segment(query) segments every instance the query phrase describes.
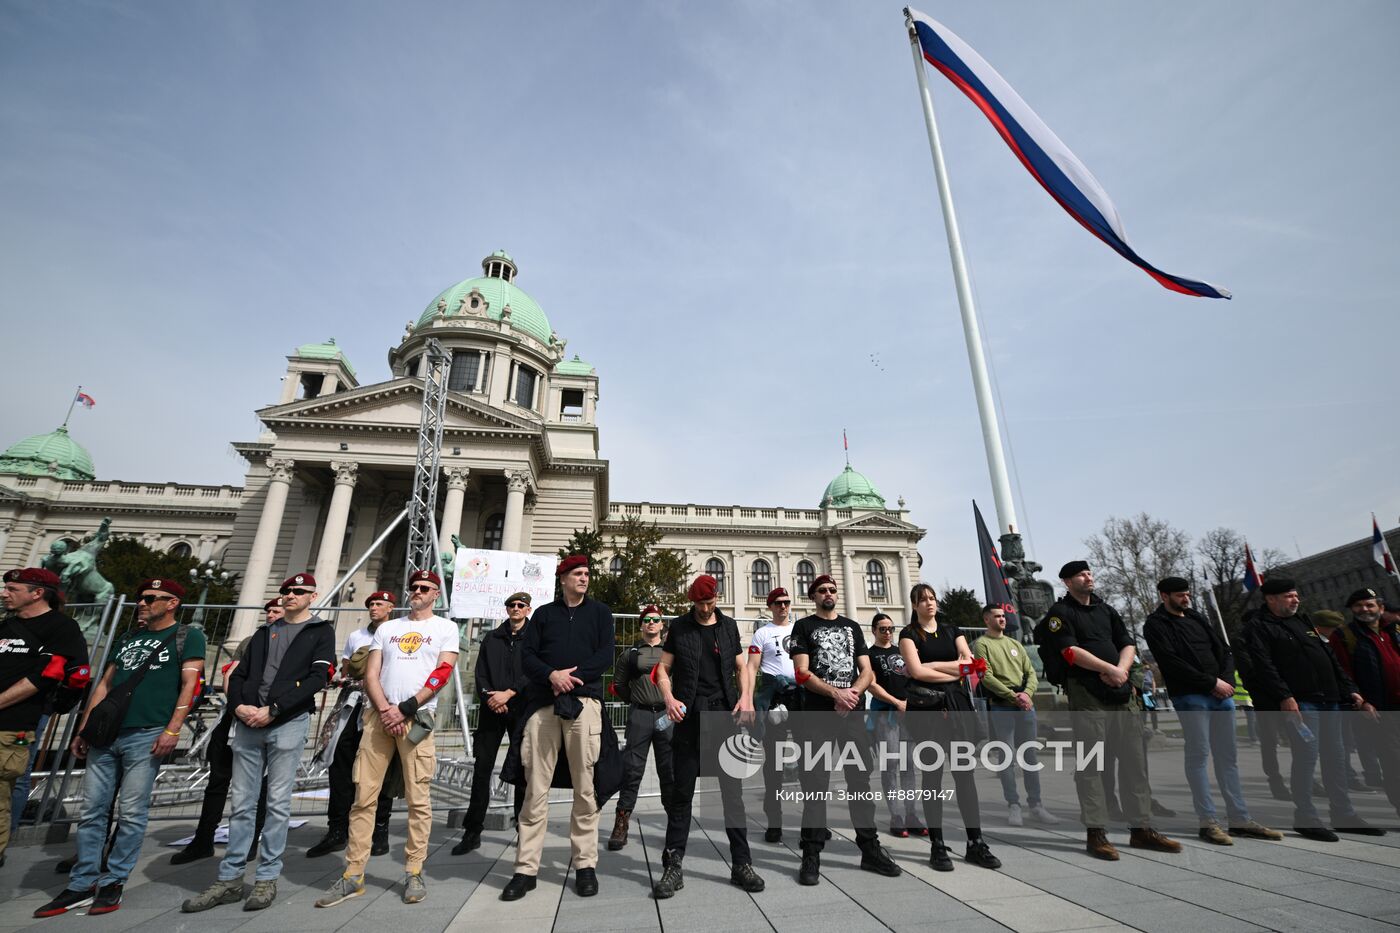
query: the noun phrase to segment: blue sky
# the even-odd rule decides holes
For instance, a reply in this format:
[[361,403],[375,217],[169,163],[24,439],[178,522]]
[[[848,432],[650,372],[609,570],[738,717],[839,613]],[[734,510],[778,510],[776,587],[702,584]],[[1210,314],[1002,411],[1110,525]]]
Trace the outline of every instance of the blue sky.
[[[71,424],[106,479],[241,483],[243,469],[227,443],[257,437],[254,409],[276,400],[288,351],[334,335],[367,383],[386,376],[386,350],[441,289],[478,272],[481,256],[504,247],[558,332],[601,373],[600,433],[615,499],[812,506],[843,463],[839,432],[849,429],[852,463],[930,532],[921,548],[930,582],[980,585],[969,499],[991,514],[991,495],[909,49],[898,4],[681,3],[8,3],[0,9],[0,310],[9,335],[0,444],[55,427],[77,382],[99,401]],[[1393,3],[1185,2],[1154,6],[1087,1],[924,4],[992,63],[1106,186],[1138,251],[1162,269],[1229,287],[1233,302],[1194,300],[1165,291],[1083,231],[1042,192],[971,104],[931,73],[949,169],[1017,473],[1020,514],[1034,557],[1057,569],[1108,516],[1147,511],[1195,534],[1227,524],[1260,546],[1308,553],[1365,535],[1371,509],[1390,527],[1400,512],[1390,353],[1400,335],[1392,299],[1400,193],[1394,181],[1400,8]]]

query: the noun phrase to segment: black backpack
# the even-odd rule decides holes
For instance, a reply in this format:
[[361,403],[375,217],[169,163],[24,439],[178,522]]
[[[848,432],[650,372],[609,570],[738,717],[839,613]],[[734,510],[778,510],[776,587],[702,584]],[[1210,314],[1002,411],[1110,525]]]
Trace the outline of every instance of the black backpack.
[[1053,685],[1062,689],[1066,686],[1069,667],[1062,654],[1053,644],[1049,623],[1050,618],[1056,618],[1053,606],[1051,611],[1033,628],[1033,636],[1046,680]]

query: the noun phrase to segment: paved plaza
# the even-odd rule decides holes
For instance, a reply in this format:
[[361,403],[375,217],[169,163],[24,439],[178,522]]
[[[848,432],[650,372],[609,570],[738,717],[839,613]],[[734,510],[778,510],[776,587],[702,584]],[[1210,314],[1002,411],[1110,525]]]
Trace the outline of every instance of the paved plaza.
[[[567,806],[555,804],[539,887],[517,903],[502,903],[497,897],[512,873],[513,833],[487,831],[481,849],[460,858],[449,853],[458,836],[439,815],[425,872],[430,894],[423,904],[408,906],[400,902],[402,815],[395,814],[393,854],[371,860],[366,896],[320,911],[312,904],[341,870],[338,856],[309,861],[303,854],[325,828],[319,819],[292,832],[277,901],[268,911],[246,914],[234,905],[191,916],[179,913],[179,903],[214,879],[216,858],[174,868],[167,843],[193,831],[190,822],[155,822],[120,911],[100,918],[76,914],[36,922],[29,915],[64,885],[52,867],[72,846],[13,846],[0,876],[0,933],[41,927],[47,931],[151,929],[167,933],[287,933],[291,931],[520,933],[665,930],[671,933],[738,933],[742,931],[924,931],[955,933],[1013,930],[1025,933],[1125,929],[1157,932],[1400,930],[1400,832],[1380,838],[1345,837],[1337,844],[1310,842],[1290,832],[1282,843],[1241,840],[1230,849],[1207,845],[1188,832],[1190,804],[1184,788],[1158,789],[1157,797],[1183,815],[1161,825],[1187,847],[1179,856],[1129,850],[1122,829],[1110,833],[1124,857],[1114,864],[1087,857],[1070,783],[1047,784],[1046,803],[1064,819],[1059,827],[1008,828],[997,783],[989,777],[979,782],[988,839],[1005,868],[997,873],[963,864],[954,805],[947,805],[957,870],[939,874],[927,866],[927,841],[881,837],[906,871],[895,880],[860,871],[844,805],[830,805],[836,836],[823,856],[823,882],[813,889],[797,886],[796,818],[791,804],[784,844],[764,844],[760,823],[750,829],[755,868],[767,880],[767,890],[752,897],[728,883],[728,853],[715,794],[697,795],[699,813],[686,858],[686,886],[672,901],[656,902],[649,888],[659,877],[663,817],[658,800],[650,796],[640,802],[630,843],[620,853],[600,852],[598,897],[581,900],[573,891],[566,836]],[[1263,780],[1247,780],[1246,788],[1257,819],[1280,828],[1288,827],[1289,804],[1269,800]],[[1396,825],[1379,794],[1357,795],[1360,812],[1381,825]],[[1154,772],[1165,777],[1169,758],[1154,751]],[[599,828],[603,835],[611,828],[611,803]]]

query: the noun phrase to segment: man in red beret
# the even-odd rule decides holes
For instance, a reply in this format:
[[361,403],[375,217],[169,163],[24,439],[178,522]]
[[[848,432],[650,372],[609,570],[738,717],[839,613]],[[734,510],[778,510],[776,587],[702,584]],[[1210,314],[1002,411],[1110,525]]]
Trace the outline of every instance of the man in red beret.
[[420,903],[427,894],[422,874],[433,816],[429,788],[436,760],[431,727],[438,694],[452,676],[459,655],[460,633],[454,621],[434,613],[442,581],[433,571],[419,570],[409,576],[409,615],[382,622],[373,637],[364,678],[365,692],[375,712],[367,715],[355,762],[356,794],[350,817],[345,870],[325,895],[316,901],[316,907],[329,907],[364,893],[364,869],[371,852],[374,814],[390,762],[396,754],[403,770],[408,816],[403,903]]
[[561,560],[556,569],[561,597],[537,609],[527,627],[522,656],[522,672],[528,683],[521,761],[526,773],[527,794],[519,819],[519,834],[515,872],[500,898],[515,901],[534,889],[547,827],[549,793],[562,743],[569,766],[574,796],[570,822],[572,861],[576,871],[576,892],[582,897],[597,895],[597,828],[600,813],[594,788],[594,771],[601,749],[603,722],[603,674],[613,665],[615,654],[614,618],[610,607],[586,596],[590,578],[588,556],[577,553]]
[[9,614],[0,623],[0,867],[4,864],[11,829],[13,792],[16,780],[27,773],[42,719],[46,719],[46,704],[61,686],[66,692],[85,689],[89,676],[87,644],[77,623],[60,611],[63,603],[58,577],[44,568],[27,568],[5,573],[3,595],[0,600]]
[[658,714],[665,712],[664,696],[650,676],[662,657],[662,633],[664,620],[660,609],[655,604],[644,607],[640,614],[640,637],[621,657],[614,667],[614,692],[629,703],[624,752],[624,777],[615,812],[615,823],[607,845],[609,851],[618,851],[626,846],[630,820],[650,752],[655,759],[663,809],[670,812],[673,783],[671,744],[672,730],[657,730]]
[[[120,909],[124,885],[138,858],[145,834],[153,784],[162,760],[175,749],[204,667],[206,640],[202,629],[177,623],[176,614],[186,591],[176,580],[158,578],[144,581],[138,589],[137,616],[140,626],[116,642],[101,679],[95,686],[69,751],[86,762],[83,785],[83,809],[77,832],[78,856],[65,890],[33,914],[39,918],[54,916],[91,903],[89,914],[104,914]],[[83,733],[96,707],[115,689],[130,681],[135,682],[114,740],[101,746],[91,745]],[[111,804],[119,789],[115,836],[105,863],[103,859]]]
[[[690,611],[672,621],[657,670],[657,683],[665,700],[667,714],[675,726],[672,741],[672,765],[675,776],[662,859],[665,871],[652,891],[658,900],[673,897],[683,886],[683,860],[691,824],[694,788],[701,769],[703,725],[707,752],[733,736],[735,722],[752,723],[753,709],[750,679],[743,674],[744,650],[735,621],[716,609],[717,579],[703,574],[693,582],[687,593],[693,604]],[[741,781],[716,765],[713,769],[719,783],[731,861],[731,882],[751,894],[764,890],[765,884],[753,869],[747,837]]]
[[[344,849],[348,843],[350,814],[355,795],[353,768],[361,737],[365,694],[363,680],[369,649],[380,626],[389,619],[396,605],[396,594],[386,590],[375,590],[365,599],[365,606],[368,611],[368,624],[353,631],[348,637],[341,655],[340,673],[346,682],[339,695],[334,714],[337,724],[329,744],[331,761],[327,771],[329,795],[327,808],[328,830],[323,838],[306,851],[307,858],[315,858]],[[388,853],[388,827],[391,816],[393,797],[387,792],[387,780],[377,802],[371,849],[371,856]]]

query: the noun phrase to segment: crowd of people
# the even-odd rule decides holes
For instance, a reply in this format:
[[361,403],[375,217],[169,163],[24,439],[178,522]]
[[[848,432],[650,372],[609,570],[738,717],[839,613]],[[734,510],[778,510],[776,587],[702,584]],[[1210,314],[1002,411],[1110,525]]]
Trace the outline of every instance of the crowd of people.
[[[596,896],[601,806],[617,794],[608,851],[625,848],[647,761],[654,760],[666,822],[658,900],[680,893],[699,777],[717,777],[730,856],[730,882],[753,894],[767,886],[752,864],[743,780],[715,762],[715,749],[744,733],[762,750],[764,842],[784,840],[782,745],[818,741],[857,749],[832,767],[800,767],[799,885],[820,884],[832,777],[840,771],[861,869],[892,878],[903,870],[879,840],[877,799],[885,802],[890,836],[927,838],[932,869],[955,869],[942,818],[945,798],[954,797],[966,835],[963,862],[988,870],[1002,867],[985,837],[975,769],[884,758],[890,748],[922,744],[943,750],[988,738],[1008,755],[998,770],[1009,826],[1060,824],[1042,797],[1037,699],[1043,677],[1064,691],[1076,744],[1103,749],[1104,772],[1082,768],[1073,777],[1089,856],[1117,860],[1109,825],[1127,822],[1130,847],[1175,854],[1183,846],[1157,829],[1142,717],[1144,690],[1136,643],[1118,612],[1096,594],[1090,565],[1072,560],[1059,571],[1065,592],[1036,626],[1036,646],[1008,635],[1005,608],[987,605],[977,634],[940,619],[937,592],[923,582],[910,591],[908,625],[877,613],[868,629],[837,612],[838,583],[822,574],[809,587],[814,612],[794,622],[791,595],[779,586],[766,597],[772,619],[744,639],[736,622],[717,607],[718,581],[702,574],[688,587],[689,610],[668,621],[655,604],[642,609],[639,639],[618,654],[612,610],[589,596],[589,558],[575,554],[558,562],[559,598],[538,608],[524,591],[505,599],[507,618],[481,642],[473,688],[480,704],[471,795],[454,855],[480,847],[498,753],[509,745],[500,778],[512,787],[518,834],[513,875],[499,896],[513,902],[536,888],[553,787],[572,787],[569,834],[576,893]],[[318,696],[341,675],[321,752],[330,782],[326,834],[305,853],[312,859],[343,851],[344,869],[315,906],[329,908],[364,893],[367,860],[386,852],[394,797],[408,802],[402,900],[412,905],[428,896],[422,870],[429,849],[436,699],[458,664],[458,625],[436,612],[442,581],[430,570],[409,579],[408,612],[396,617],[396,594],[380,589],[366,599],[370,623],[351,635],[337,658],[333,624],[313,613],[318,584],[309,573],[293,574],[264,608],[267,621],[238,646],[224,672],[227,707],[208,744],[209,777],[195,836],[170,860],[178,865],[214,856],[214,832],[231,797],[227,847],[209,887],[181,905],[191,913],[234,904],[256,911],[272,905],[284,864],[292,797]],[[1375,590],[1358,590],[1347,602],[1353,619],[1325,638],[1300,606],[1293,581],[1271,577],[1235,645],[1193,606],[1187,580],[1168,576],[1142,634],[1181,722],[1184,770],[1202,841],[1226,847],[1239,838],[1277,842],[1283,834],[1252,819],[1237,763],[1236,700],[1251,709],[1250,734],[1288,742],[1292,767],[1285,785],[1274,752],[1271,793],[1292,799],[1294,831],[1312,841],[1335,842],[1339,833],[1383,835],[1352,806],[1349,746],[1400,815],[1400,634]],[[117,640],[94,682],[81,630],[66,614],[58,578],[45,569],[6,572],[0,630],[0,866],[9,840],[14,783],[26,774],[41,717],[83,703],[69,752],[85,763],[77,852],[66,887],[33,915],[116,911],[144,840],[156,771],[175,748],[203,680],[206,646],[202,629],[176,620],[185,592],[175,579],[146,579],[137,591],[138,626]],[[620,750],[603,708],[609,692],[627,703],[625,741]],[[1223,825],[1212,797],[1208,761],[1225,805]],[[1328,820],[1314,804],[1319,764]],[[871,773],[879,770],[882,794],[871,792]]]

